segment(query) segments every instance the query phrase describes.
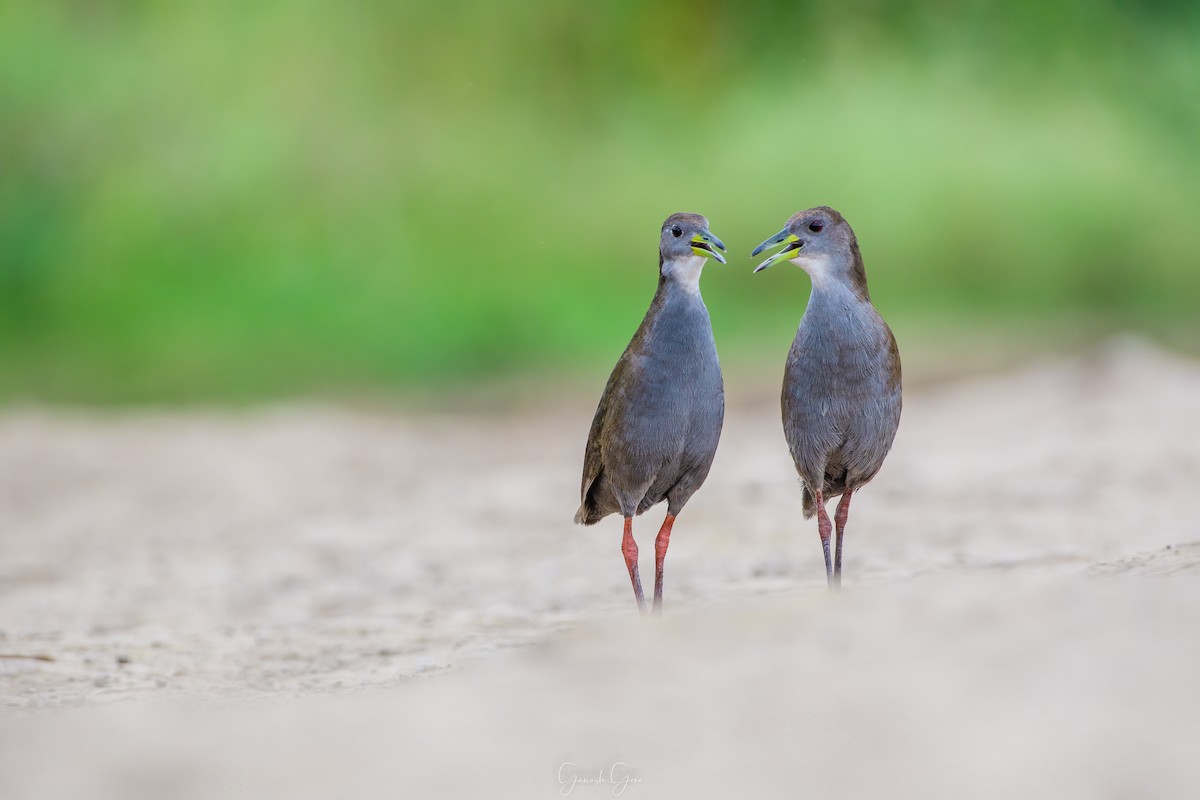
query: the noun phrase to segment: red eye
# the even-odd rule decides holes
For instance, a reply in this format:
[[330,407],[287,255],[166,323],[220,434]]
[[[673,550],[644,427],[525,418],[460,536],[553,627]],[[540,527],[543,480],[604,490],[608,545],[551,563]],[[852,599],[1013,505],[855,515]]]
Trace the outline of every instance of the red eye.
[[815,233],[819,233],[823,228],[823,224],[820,220],[811,222],[808,226],[809,230]]

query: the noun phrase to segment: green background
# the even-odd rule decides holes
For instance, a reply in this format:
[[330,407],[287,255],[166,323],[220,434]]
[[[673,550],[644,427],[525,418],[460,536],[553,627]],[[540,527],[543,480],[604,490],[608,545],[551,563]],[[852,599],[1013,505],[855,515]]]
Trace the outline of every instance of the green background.
[[241,401],[293,395],[449,389],[501,377],[605,375],[644,312],[654,288],[658,226],[673,211],[703,212],[731,250],[730,265],[709,264],[703,284],[725,363],[780,362],[807,297],[807,278],[787,265],[751,278],[749,251],[799,208],[828,203],[843,211],[859,234],[876,303],[905,343],[986,336],[1042,339],[1138,329],[1186,343],[1200,330],[1200,17],[1194,3],[1011,2],[669,3],[611,2],[214,3],[8,3],[0,11],[0,401],[115,402]]

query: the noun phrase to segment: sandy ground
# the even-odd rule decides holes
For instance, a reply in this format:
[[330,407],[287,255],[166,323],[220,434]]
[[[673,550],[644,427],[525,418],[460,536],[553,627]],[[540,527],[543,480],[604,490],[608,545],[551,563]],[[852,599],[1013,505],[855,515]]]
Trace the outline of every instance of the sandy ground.
[[[25,410],[0,416],[0,703],[0,798],[401,797],[1200,797],[1200,365],[1127,340],[1075,359],[1034,364],[1000,375],[910,388],[898,442],[881,475],[857,497],[848,535],[845,590],[827,593],[815,523],[800,519],[800,496],[780,430],[774,391],[732,396],[721,448],[708,482],[679,518],[667,563],[667,615],[637,619],[619,550],[620,521],[573,527],[581,453],[594,397],[530,414],[401,414],[304,407],[243,412],[102,415]],[[644,575],[650,575],[660,507],[638,521]]]

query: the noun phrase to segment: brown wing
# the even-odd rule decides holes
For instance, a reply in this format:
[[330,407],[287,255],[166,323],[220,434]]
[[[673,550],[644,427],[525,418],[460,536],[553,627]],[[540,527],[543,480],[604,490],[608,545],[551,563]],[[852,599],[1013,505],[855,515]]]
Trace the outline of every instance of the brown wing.
[[581,505],[575,521],[585,524],[591,524],[600,518],[592,500],[591,492],[605,469],[602,452],[606,432],[605,425],[616,401],[615,397],[616,387],[623,386],[634,377],[631,373],[634,355],[640,351],[649,329],[663,302],[662,283],[660,278],[660,285],[643,320],[611,373],[597,408],[590,431],[586,448],[581,486]]
[[591,426],[585,451],[581,488],[581,503],[585,503],[590,489],[603,470],[601,447],[605,421],[608,411],[612,393],[619,380],[626,370],[627,360],[624,354],[614,368],[609,378],[600,400]]

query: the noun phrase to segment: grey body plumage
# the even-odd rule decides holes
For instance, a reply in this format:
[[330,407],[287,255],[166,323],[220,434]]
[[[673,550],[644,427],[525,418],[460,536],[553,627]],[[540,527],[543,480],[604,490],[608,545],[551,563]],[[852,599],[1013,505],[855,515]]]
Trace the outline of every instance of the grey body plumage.
[[667,498],[669,513],[676,515],[705,478],[715,454],[723,420],[723,383],[709,316],[701,298],[682,289],[666,278],[660,278],[658,290],[643,322],[614,369],[595,414],[587,446],[580,505],[575,522],[591,525],[615,511],[632,517]]
[[[803,508],[806,519],[817,513],[830,583],[840,582],[842,539],[851,493],[871,480],[880,469],[897,432],[902,404],[900,355],[893,334],[871,303],[863,263],[856,238],[845,218],[829,207],[819,207],[795,214],[780,233],[760,245],[755,254],[774,244],[786,243],[783,251],[761,264],[760,270],[783,257],[804,268],[812,278],[812,291],[787,359],[781,402],[785,437],[803,485]],[[828,499],[842,495],[836,518],[838,532],[836,561],[829,563],[829,524],[823,505]]]
[[657,556],[655,607],[661,607],[661,563],[674,519],[707,476],[718,445],[724,414],[723,381],[708,312],[700,295],[698,282],[705,258],[721,256],[712,248],[725,248],[707,229],[707,221],[698,215],[677,213],[665,220],[660,241],[660,272],[657,291],[641,324],[615,366],[598,405],[586,445],[577,523],[592,525],[611,513],[619,513],[627,520],[623,548],[640,608],[643,602],[629,520],[665,499],[669,510],[655,547]]
[[804,482],[804,507],[806,519],[815,512],[812,488],[820,488],[826,500],[841,495],[845,489],[856,489],[871,480],[881,467],[895,436],[901,411],[900,364],[893,335],[871,303],[838,285],[814,288],[789,353],[785,371],[781,403],[785,436],[798,473]]

